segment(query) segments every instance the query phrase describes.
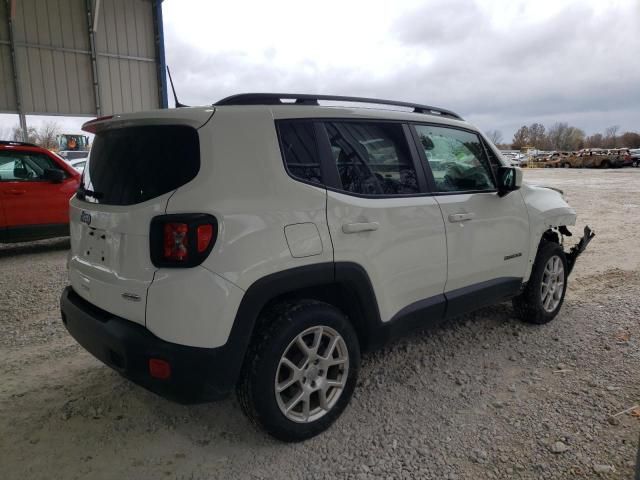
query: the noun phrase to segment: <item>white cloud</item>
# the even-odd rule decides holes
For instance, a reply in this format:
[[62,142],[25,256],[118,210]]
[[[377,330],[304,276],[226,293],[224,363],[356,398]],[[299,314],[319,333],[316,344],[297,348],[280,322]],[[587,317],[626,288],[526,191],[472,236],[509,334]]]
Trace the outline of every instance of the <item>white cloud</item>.
[[640,122],[640,70],[632,52],[640,52],[640,36],[636,35],[640,5],[630,0],[611,1],[497,0],[488,3],[469,0],[393,1],[327,1],[320,4],[287,1],[219,3],[202,1],[186,7],[184,1],[168,0],[164,2],[168,58],[183,102],[196,104],[209,103],[230,94],[249,91],[281,91],[327,93],[384,97],[432,104],[455,110],[485,129],[501,128],[508,139],[522,123],[568,121],[590,132],[601,130],[613,123],[636,131]]

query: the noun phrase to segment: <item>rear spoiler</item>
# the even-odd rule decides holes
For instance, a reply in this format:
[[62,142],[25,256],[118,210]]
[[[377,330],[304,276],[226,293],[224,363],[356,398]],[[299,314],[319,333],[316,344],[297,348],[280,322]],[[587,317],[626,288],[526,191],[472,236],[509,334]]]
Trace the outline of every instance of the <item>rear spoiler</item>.
[[102,116],[94,119],[87,122],[82,125],[82,130],[90,133],[95,134],[97,130],[101,123],[111,120],[113,118],[113,114],[108,116]]
[[84,123],[81,130],[94,134],[105,129],[118,128],[131,126],[154,125],[187,125],[197,129],[203,127],[212,117],[215,112],[215,107],[210,106],[206,107],[190,107],[175,109],[160,109],[152,111],[117,114],[99,117]]

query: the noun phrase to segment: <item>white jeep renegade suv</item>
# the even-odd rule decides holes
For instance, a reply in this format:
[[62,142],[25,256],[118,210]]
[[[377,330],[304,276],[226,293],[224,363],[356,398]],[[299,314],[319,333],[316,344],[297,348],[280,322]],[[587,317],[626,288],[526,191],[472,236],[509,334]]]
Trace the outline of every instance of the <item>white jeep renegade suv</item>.
[[[286,94],[246,94],[229,97],[210,107],[172,109],[99,118],[83,126],[96,136],[80,189],[70,203],[71,231],[69,282],[61,297],[62,319],[71,335],[94,356],[135,382],[155,392],[185,402],[221,398],[236,388],[244,412],[273,436],[288,441],[304,440],[326,429],[347,406],[356,383],[361,354],[410,329],[426,326],[511,297],[517,314],[526,321],[540,324],[552,320],[561,308],[569,272],[593,235],[587,227],[583,239],[566,254],[560,241],[577,217],[557,190],[523,184],[521,170],[505,166],[493,145],[479,132],[453,112],[433,107],[374,99]],[[319,101],[332,101],[334,106],[319,106]]]

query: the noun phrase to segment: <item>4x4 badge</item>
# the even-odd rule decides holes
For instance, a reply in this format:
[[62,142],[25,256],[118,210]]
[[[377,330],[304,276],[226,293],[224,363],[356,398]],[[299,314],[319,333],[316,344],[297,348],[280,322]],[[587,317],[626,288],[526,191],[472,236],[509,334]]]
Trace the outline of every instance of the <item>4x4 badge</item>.
[[84,211],[83,210],[80,217],[80,221],[87,224],[88,225],[90,225],[92,219],[90,214]]

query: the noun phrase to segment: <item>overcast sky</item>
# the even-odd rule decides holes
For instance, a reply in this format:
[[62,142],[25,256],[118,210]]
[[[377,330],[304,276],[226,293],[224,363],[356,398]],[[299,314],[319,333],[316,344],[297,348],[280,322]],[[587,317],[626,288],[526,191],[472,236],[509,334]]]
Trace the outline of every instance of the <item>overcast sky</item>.
[[326,0],[312,3],[299,1],[213,2],[206,0],[165,0],[163,4],[167,61],[172,71],[181,102],[192,105],[212,103],[225,96],[240,92],[267,91],[334,94],[379,97],[424,103],[452,109],[484,130],[500,129],[508,142],[518,127],[536,121],[548,125],[556,121],[567,121],[591,134],[617,124],[622,130],[640,130],[640,1],[636,0],[406,0],[382,1]]

